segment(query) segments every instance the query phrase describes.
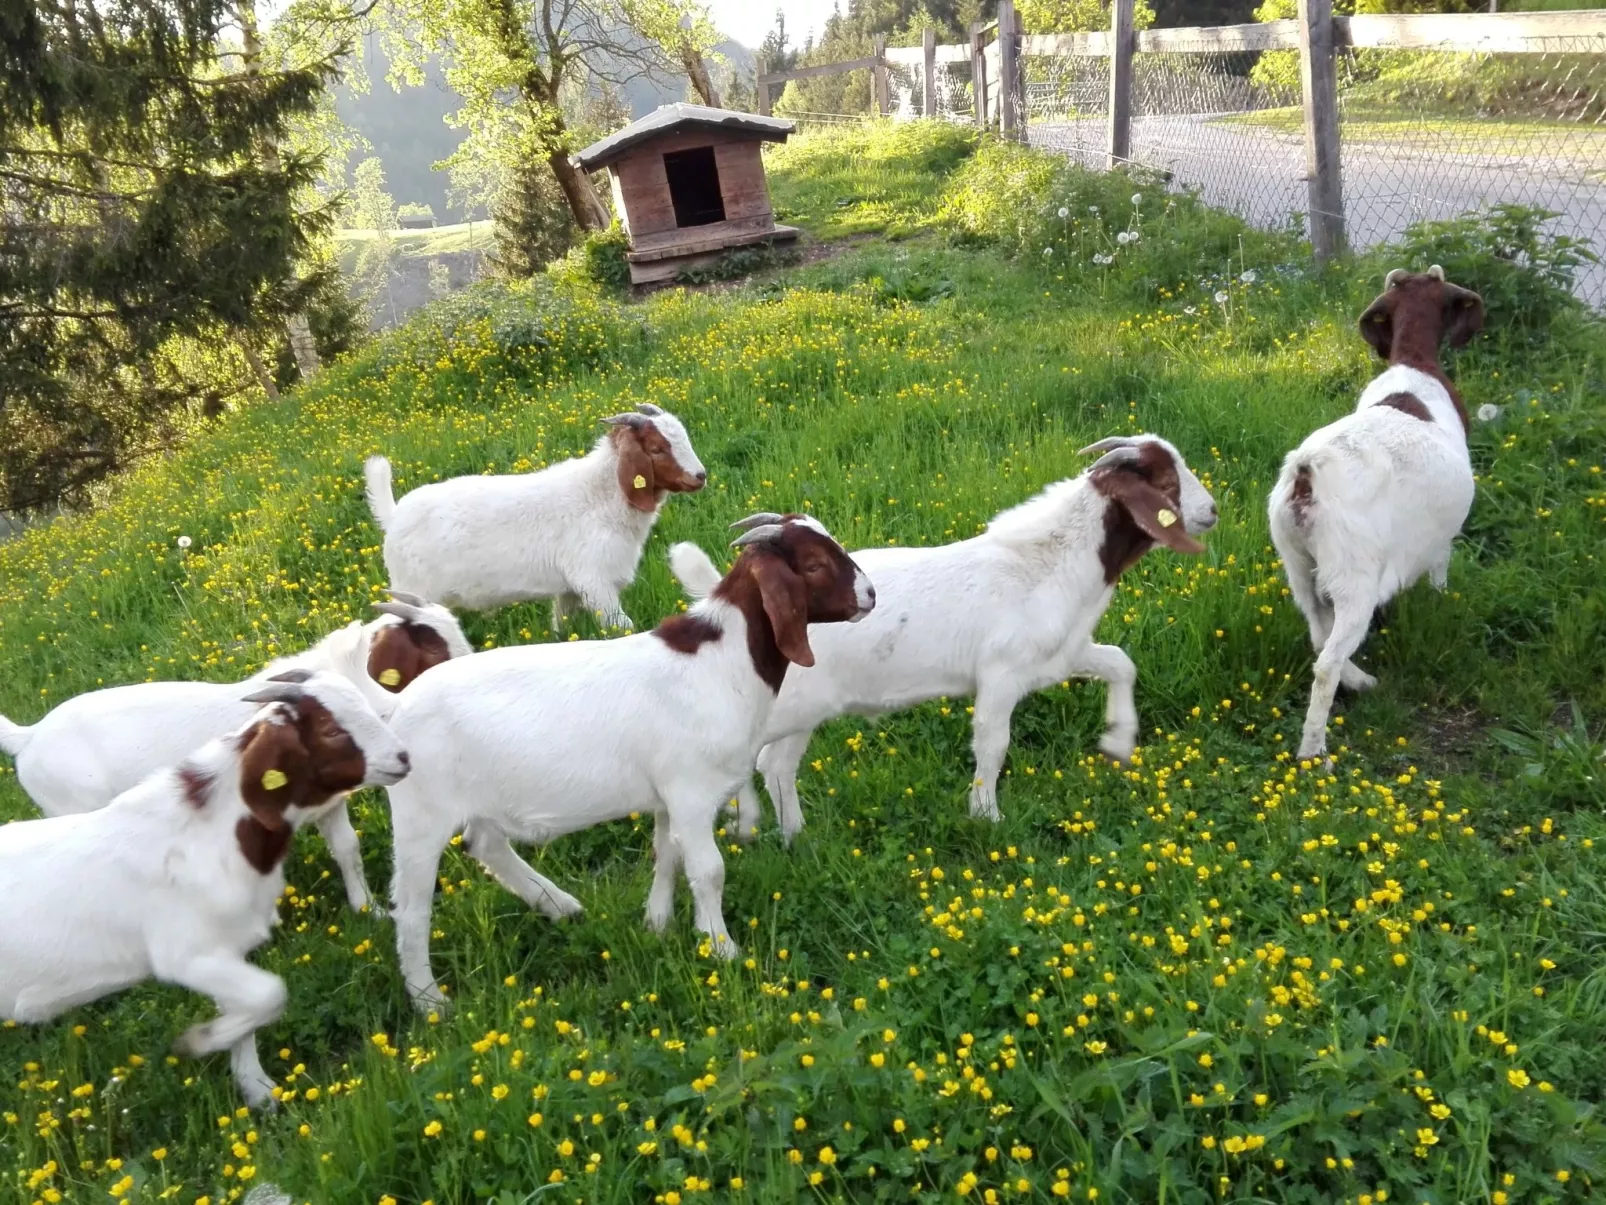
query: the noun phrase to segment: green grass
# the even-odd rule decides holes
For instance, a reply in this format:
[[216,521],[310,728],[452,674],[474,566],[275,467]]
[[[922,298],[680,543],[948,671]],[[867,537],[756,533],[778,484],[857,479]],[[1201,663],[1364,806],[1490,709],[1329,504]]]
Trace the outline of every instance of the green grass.
[[[980,187],[1018,152],[950,155],[946,144],[872,131],[800,140],[771,164],[777,205],[817,231],[853,229],[834,198],[860,197],[902,235],[718,297],[665,292],[638,306],[535,290],[455,297],[281,405],[234,413],[189,448],[133,474],[93,513],[48,524],[0,547],[0,710],[23,721],[94,685],[159,677],[232,677],[361,613],[384,579],[358,469],[369,451],[393,456],[401,489],[450,474],[533,467],[587,446],[602,415],[649,398],[681,414],[713,476],[705,493],[669,505],[624,605],[642,623],[678,605],[662,554],[679,538],[719,551],[730,520],[758,508],[809,508],[850,546],[954,540],[1084,462],[1075,449],[1112,431],[1157,430],[1181,447],[1217,497],[1223,520],[1197,559],[1154,553],[1124,579],[1100,630],[1138,663],[1146,748],[1125,768],[1095,759],[1104,691],[1072,682],[1019,707],[996,828],[966,818],[970,739],[964,699],[823,727],[801,771],[808,828],[790,852],[773,831],[729,853],[725,911],[744,957],[721,965],[701,954],[685,897],[665,938],[641,927],[652,841],[645,819],[569,837],[534,856],[588,911],[560,927],[532,915],[452,850],[436,912],[436,966],[458,1001],[450,1017],[417,1019],[407,1006],[386,921],[349,915],[316,837],[297,843],[283,925],[256,959],[289,981],[290,1012],[261,1035],[266,1065],[287,1087],[278,1114],[241,1114],[223,1061],[171,1062],[168,1044],[210,1006],[179,991],[145,986],[36,1029],[0,1028],[0,1201],[221,1200],[268,1181],[306,1202],[958,1200],[1127,1202],[1584,1200],[1602,1173],[1606,998],[1599,724],[1606,708],[1600,326],[1567,313],[1533,337],[1492,326],[1453,366],[1468,405],[1506,407],[1471,437],[1480,493],[1443,597],[1421,586],[1395,602],[1363,652],[1379,690],[1343,703],[1332,774],[1293,763],[1311,656],[1267,542],[1263,499],[1283,455],[1308,430],[1346,411],[1375,366],[1351,324],[1378,282],[1377,263],[1315,274],[1297,248],[1121,178],[1066,176],[1009,230]],[[477,645],[549,639],[540,606],[468,618]],[[356,804],[371,879],[388,875],[387,812],[372,792]],[[1144,237],[1107,270],[1087,260],[1134,223]],[[0,780],[0,817],[30,811],[8,771]]]

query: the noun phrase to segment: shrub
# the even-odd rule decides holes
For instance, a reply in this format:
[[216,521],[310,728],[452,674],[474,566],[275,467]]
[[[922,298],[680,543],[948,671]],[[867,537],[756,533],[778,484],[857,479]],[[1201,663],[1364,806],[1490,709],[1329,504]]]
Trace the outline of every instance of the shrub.
[[617,221],[606,230],[589,234],[563,258],[550,264],[547,271],[554,279],[585,282],[613,289],[625,289],[630,283],[629,265],[626,256],[629,245],[629,237]]

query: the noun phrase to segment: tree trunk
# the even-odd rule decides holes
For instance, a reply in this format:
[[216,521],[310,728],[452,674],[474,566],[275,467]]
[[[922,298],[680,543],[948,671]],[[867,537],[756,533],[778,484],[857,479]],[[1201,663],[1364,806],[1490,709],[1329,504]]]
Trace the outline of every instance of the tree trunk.
[[238,342],[250,368],[270,401],[279,401],[280,395],[275,383],[256,350],[245,337],[240,337]]
[[681,45],[681,56],[683,67],[692,86],[706,106],[714,108],[723,108],[721,100],[709,74],[704,58],[697,48],[688,41]]
[[[286,318],[286,331],[301,378],[304,382],[319,370],[320,362],[308,320],[304,313],[298,313]],[[239,0],[237,14],[242,36],[242,56],[246,72],[251,75],[259,75],[262,51],[255,10],[255,0]],[[264,141],[262,149],[263,165],[271,171],[278,171],[280,164],[278,144],[270,137]],[[277,398],[277,392],[270,390],[270,397]]]
[[548,155],[548,163],[562,191],[577,225],[584,231],[599,231],[609,226],[609,215],[586,174],[574,165],[567,154],[561,151],[551,151]]

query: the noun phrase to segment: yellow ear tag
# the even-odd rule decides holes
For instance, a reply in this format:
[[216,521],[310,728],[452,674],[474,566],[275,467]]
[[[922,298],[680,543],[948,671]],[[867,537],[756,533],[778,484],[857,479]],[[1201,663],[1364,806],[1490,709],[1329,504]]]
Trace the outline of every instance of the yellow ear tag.
[[377,679],[380,684],[389,687],[397,686],[401,680],[401,675],[399,669],[392,667],[384,670],[379,674]]
[[633,480],[633,487],[637,489],[642,489],[646,488],[647,482],[644,476],[637,474]]
[[1162,527],[1168,528],[1177,522],[1177,516],[1169,509],[1162,508],[1157,511],[1156,516],[1157,520]]
[[286,775],[279,769],[274,768],[266,771],[263,775],[261,781],[263,787],[269,791],[276,790],[285,786],[288,780]]

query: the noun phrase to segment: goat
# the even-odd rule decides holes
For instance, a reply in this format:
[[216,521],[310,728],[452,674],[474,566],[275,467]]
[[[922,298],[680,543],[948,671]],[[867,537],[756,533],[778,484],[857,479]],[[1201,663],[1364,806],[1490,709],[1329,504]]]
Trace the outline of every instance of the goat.
[[721,912],[724,867],[713,832],[716,814],[750,768],[789,665],[814,664],[808,625],[860,620],[876,605],[871,583],[819,522],[804,516],[759,515],[744,521],[736,564],[705,600],[649,632],[611,640],[500,648],[440,667],[404,693],[391,723],[414,757],[415,773],[390,793],[396,854],[392,904],[403,976],[419,1008],[443,1005],[429,962],[431,907],[440,855],[460,829],[466,849],[504,886],[553,919],[578,912],[582,905],[518,858],[509,839],[539,842],[644,811],[655,816],[656,871],[645,914],[648,927],[661,932],[671,916],[677,864],[682,863],[694,898],[696,923],[723,957],[736,954]]
[[[788,843],[804,826],[795,775],[815,727],[843,714],[876,715],[944,696],[974,695],[973,742],[976,763],[970,794],[970,815],[998,821],[996,783],[1008,748],[1013,708],[1024,695],[1070,677],[1096,677],[1108,683],[1106,729],[1098,748],[1117,761],[1130,759],[1140,729],[1133,694],[1137,671],[1123,649],[1091,642],[1120,575],[1158,543],[1185,554],[1203,551],[1192,535],[1216,524],[1216,504],[1172,445],[1153,435],[1107,438],[1081,451],[1103,455],[1081,476],[1052,484],[1035,497],[995,517],[983,534],[960,542],[929,548],[887,547],[853,552],[853,557],[875,581],[881,600],[872,619],[853,628],[829,628],[812,638],[818,664],[808,673],[789,677],[772,710],[757,761]],[[704,593],[718,572],[699,549],[682,544],[671,566],[693,597]],[[744,780],[738,796],[737,837],[748,840],[756,831],[760,807],[750,780]]]
[[531,474],[460,477],[416,488],[395,502],[388,459],[376,455],[365,463],[367,497],[376,522],[384,534],[383,555],[392,583],[455,607],[483,610],[537,598],[552,598],[554,632],[562,624],[576,596],[608,626],[632,629],[633,623],[620,604],[619,592],[634,579],[646,540],[669,493],[700,491],[708,477],[677,417],[645,403],[635,411],[604,419],[612,427],[585,457],[563,461]]
[[[0,749],[14,757],[19,784],[46,816],[96,811],[161,767],[173,765],[202,744],[240,726],[254,709],[238,696],[242,683],[161,682],[126,685],[85,693],[64,702],[31,727],[20,727],[0,717]],[[395,590],[392,601],[376,603],[383,616],[366,624],[354,621],[303,652],[273,662],[244,684],[266,681],[290,669],[331,671],[354,685],[377,714],[388,717],[402,689],[432,666],[472,651],[456,619],[446,608]],[[350,907],[358,911],[372,906],[364,876],[358,838],[343,802],[321,813],[316,823],[340,869]]]
[[1390,366],[1364,388],[1354,412],[1314,432],[1287,457],[1268,501],[1271,536],[1284,566],[1292,596],[1307,620],[1316,657],[1313,685],[1299,750],[1300,759],[1320,758],[1326,751],[1326,724],[1338,685],[1354,690],[1370,689],[1377,681],[1350,660],[1363,642],[1375,610],[1426,575],[1437,590],[1445,589],[1453,541],[1470,511],[1475,489],[1467,441],[1468,419],[1460,398],[1438,362],[1440,343],[1462,348],[1483,325],[1484,307],[1479,295],[1446,281],[1441,267],[1434,265],[1424,274],[1390,271],[1383,291],[1358,320],[1362,336]]
[[260,1065],[254,1034],[282,1014],[288,997],[284,981],[245,960],[268,937],[284,885],[283,863],[293,830],[335,805],[342,794],[363,785],[391,785],[406,775],[408,755],[351,684],[335,674],[292,670],[256,684],[243,701],[262,706],[241,729],[206,743],[175,766],[158,771],[99,811],[10,823],[0,828],[0,881],[6,884],[9,920],[0,929],[0,1017],[23,1023],[43,1023],[70,1009],[153,977],[214,998],[220,1015],[183,1033],[174,1049],[191,1057],[228,1049],[240,1092],[253,1107],[271,1103],[274,1084]]

